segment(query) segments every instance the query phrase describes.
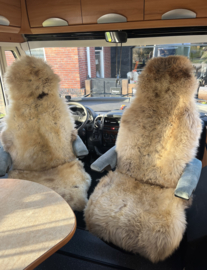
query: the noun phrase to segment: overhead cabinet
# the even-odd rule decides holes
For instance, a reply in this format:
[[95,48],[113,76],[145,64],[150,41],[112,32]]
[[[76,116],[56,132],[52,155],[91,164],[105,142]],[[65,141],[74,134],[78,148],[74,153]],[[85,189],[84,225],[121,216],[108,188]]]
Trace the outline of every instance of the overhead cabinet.
[[96,24],[97,22],[102,16],[112,14],[116,14],[124,16],[128,22],[134,21],[138,21],[143,20],[144,0],[106,0],[102,1],[92,0],[81,0],[83,24]]
[[[0,25],[7,25],[11,26],[20,27],[21,25],[21,5],[20,0],[0,0]],[[5,24],[6,23],[8,24]]]
[[31,28],[38,27],[42,27],[44,22],[49,19],[54,18],[61,19],[65,21],[70,25],[82,24],[81,11],[81,7],[80,0],[30,0],[26,0],[26,2],[28,14],[30,26]]
[[207,0],[145,0],[145,20],[160,20],[165,13],[176,9],[187,9],[196,13],[196,18],[198,18],[207,17]]
[[170,27],[207,26],[207,0],[118,0],[43,0],[0,0],[0,32],[10,33],[33,34],[58,33],[79,32],[105,31],[114,30],[139,29],[144,29]]

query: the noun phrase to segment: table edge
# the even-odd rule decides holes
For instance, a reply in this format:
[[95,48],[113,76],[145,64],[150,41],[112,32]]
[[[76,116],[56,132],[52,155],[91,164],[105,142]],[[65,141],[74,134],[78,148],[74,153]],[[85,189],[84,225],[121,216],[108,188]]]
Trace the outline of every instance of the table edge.
[[26,270],[32,270],[43,262],[52,255],[58,250],[62,247],[69,242],[75,233],[77,225],[77,223],[76,218],[74,213],[75,222],[72,231],[62,240],[46,252],[39,257],[29,265],[23,269]]

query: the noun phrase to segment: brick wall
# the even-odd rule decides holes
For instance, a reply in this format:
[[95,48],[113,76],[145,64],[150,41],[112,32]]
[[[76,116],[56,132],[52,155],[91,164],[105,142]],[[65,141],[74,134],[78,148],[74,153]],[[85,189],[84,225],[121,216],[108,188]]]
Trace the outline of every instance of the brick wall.
[[104,58],[104,77],[107,78],[111,78],[111,48],[109,47],[105,47],[103,48]]
[[[60,85],[60,93],[63,95],[70,95],[75,96],[84,94],[84,89],[81,88],[85,86],[81,83],[81,79],[79,69],[79,51],[77,47],[62,48],[55,47],[57,48],[45,48],[45,54],[47,62],[50,64],[53,69],[55,73],[59,75],[61,80]],[[80,53],[81,55],[81,51],[80,49]]]
[[10,66],[15,60],[15,58],[12,52],[10,51],[5,51],[6,61],[7,62],[7,66]]
[[78,61],[78,48],[60,48],[56,47],[58,48],[45,48],[45,54],[47,62],[50,64],[53,69],[55,73],[59,75],[61,80],[60,87],[61,88],[80,88],[79,68]]
[[[87,78],[88,73],[87,60],[87,51],[86,47],[62,48],[55,47],[57,48],[45,48],[45,54],[47,62],[50,64],[56,74],[57,73],[60,77],[61,81],[60,84],[60,93],[63,95],[69,95],[73,96],[78,95],[85,95],[85,81]],[[107,46],[104,50],[104,73],[106,78],[111,78],[111,48]],[[91,75],[92,78],[96,78],[96,72],[95,51],[95,47],[90,47],[90,53]]]

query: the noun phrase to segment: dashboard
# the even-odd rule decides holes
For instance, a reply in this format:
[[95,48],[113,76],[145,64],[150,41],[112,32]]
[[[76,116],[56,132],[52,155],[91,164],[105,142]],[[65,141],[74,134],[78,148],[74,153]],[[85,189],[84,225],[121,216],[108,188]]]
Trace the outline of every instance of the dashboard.
[[[90,153],[94,153],[99,156],[103,154],[115,145],[116,140],[122,115],[124,111],[119,109],[108,111],[94,111],[91,107],[85,105],[86,113],[82,107],[73,109],[71,110],[78,115],[78,119],[81,119],[81,114],[86,121],[77,132],[86,145]],[[200,116],[204,123],[207,128],[207,106],[199,106]],[[87,113],[87,118],[85,117]]]
[[70,102],[69,106],[75,121],[75,126],[78,131],[78,133],[81,138],[86,145],[90,153],[94,153],[100,156],[108,150],[115,145],[116,140],[119,128],[120,121],[122,116],[123,112],[122,110],[116,110],[104,112],[103,111],[95,112],[91,107],[82,105],[77,102]]
[[[121,117],[123,113],[123,111],[119,111],[103,112],[95,113],[91,112],[91,108],[86,108],[89,112],[90,116],[90,120],[87,124],[85,128],[86,132],[85,130],[82,135],[80,130],[80,134],[81,137],[84,141],[84,133],[86,137],[85,141],[89,151],[95,152],[97,155],[101,155],[107,151],[112,147],[115,145],[116,140],[119,128]],[[92,117],[94,117],[93,122],[91,120]]]
[[123,110],[120,114],[120,112],[117,112],[113,111],[115,112],[106,113],[102,115],[97,116],[95,120],[94,121],[94,125],[99,127],[99,129],[102,133],[102,139],[104,148],[105,147],[109,146],[111,147],[115,145],[115,143],[117,136],[119,128],[121,117],[123,113]]

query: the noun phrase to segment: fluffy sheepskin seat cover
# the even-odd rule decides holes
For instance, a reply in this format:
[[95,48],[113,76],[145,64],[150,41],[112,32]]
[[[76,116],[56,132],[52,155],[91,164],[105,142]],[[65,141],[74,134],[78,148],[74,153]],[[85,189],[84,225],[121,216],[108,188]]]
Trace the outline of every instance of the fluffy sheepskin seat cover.
[[45,62],[40,59],[33,57],[26,56],[14,62],[8,69],[5,75],[5,82],[7,86],[7,91],[9,99],[9,105],[4,127],[1,134],[1,140],[5,151],[9,152],[12,158],[13,164],[13,170],[9,173],[9,177],[34,181],[44,185],[54,190],[62,196],[69,204],[73,210],[83,210],[87,201],[87,191],[90,185],[91,179],[89,175],[84,171],[83,165],[76,157],[73,152],[72,143],[76,136],[73,119],[68,107],[64,101],[59,96],[58,90],[59,78]]
[[165,58],[157,58],[150,60],[139,77],[136,95],[129,108],[126,109],[122,117],[116,145],[116,149],[118,158],[116,170],[101,179],[94,192],[91,196],[85,210],[85,218],[88,230],[99,237],[128,251],[140,254],[153,262],[157,262],[166,258],[178,247],[186,228],[185,210],[192,202],[183,200],[174,196],[174,191],[178,181],[186,165],[195,156],[201,130],[201,122],[196,107],[194,96],[197,86],[191,63],[187,58],[180,56],[173,56]]

